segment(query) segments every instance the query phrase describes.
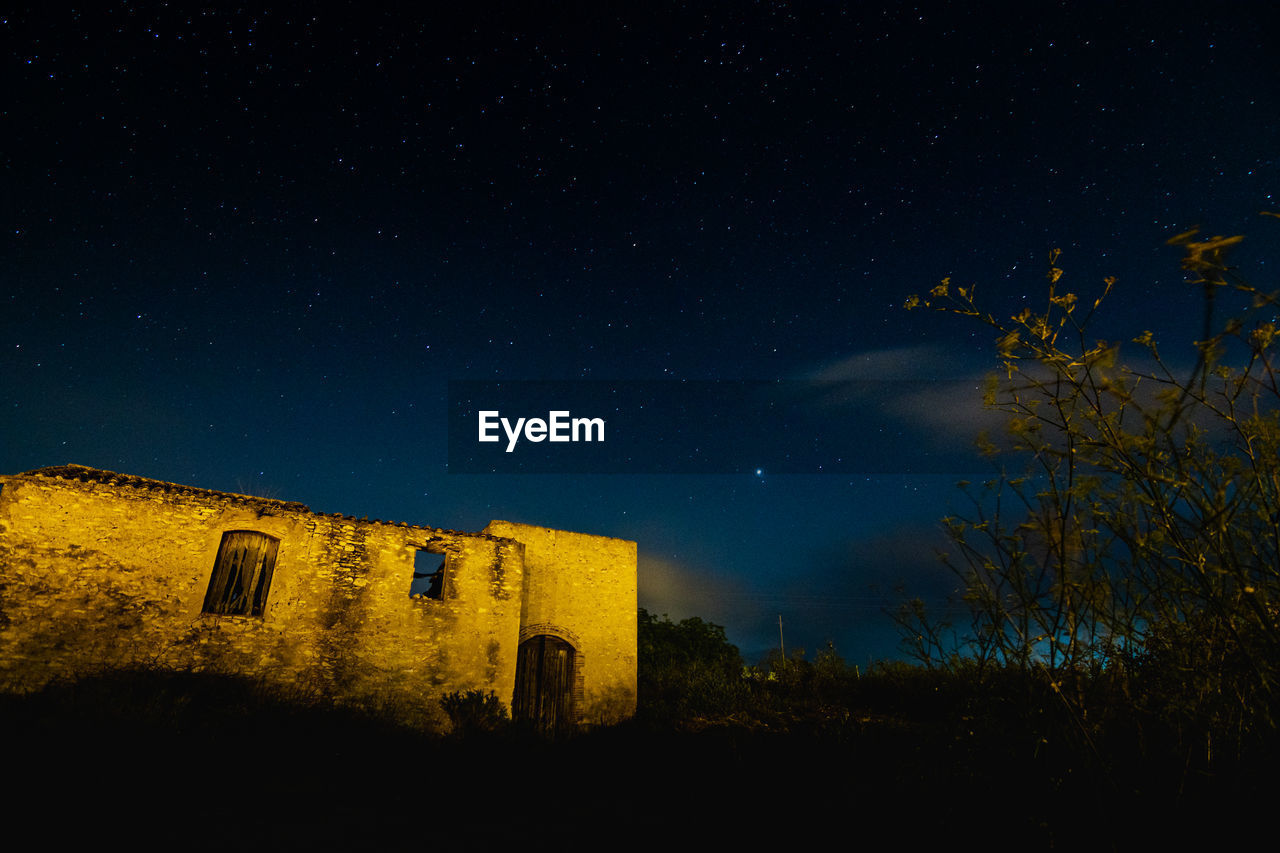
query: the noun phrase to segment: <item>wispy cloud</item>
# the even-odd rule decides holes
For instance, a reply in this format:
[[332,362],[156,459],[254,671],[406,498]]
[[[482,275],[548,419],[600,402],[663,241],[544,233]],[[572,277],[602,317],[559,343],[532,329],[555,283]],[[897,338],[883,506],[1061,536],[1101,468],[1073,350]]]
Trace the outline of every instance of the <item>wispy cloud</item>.
[[1006,419],[1002,413],[988,408],[983,404],[983,387],[987,373],[958,359],[939,344],[926,344],[872,350],[851,354],[803,372],[804,379],[831,384],[817,401],[818,405],[832,409],[857,410],[887,418],[914,434],[927,446],[952,450],[972,447],[981,432],[999,430]]
[[738,600],[744,585],[739,581],[719,576],[676,561],[641,553],[638,558],[638,604],[653,614],[665,614],[674,620],[697,616],[720,624],[737,619],[734,604]]
[[948,353],[944,347],[936,344],[921,344],[910,346],[874,349],[848,355],[835,360],[817,365],[802,375],[804,379],[829,382],[945,379],[964,378],[963,374],[954,373],[958,366],[954,354]]

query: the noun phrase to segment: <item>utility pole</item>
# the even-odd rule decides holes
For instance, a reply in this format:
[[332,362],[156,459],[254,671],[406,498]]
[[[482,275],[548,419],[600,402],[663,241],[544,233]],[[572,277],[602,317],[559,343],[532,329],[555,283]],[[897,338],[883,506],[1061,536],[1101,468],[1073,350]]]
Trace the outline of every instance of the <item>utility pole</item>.
[[785,649],[785,644],[783,636],[783,622],[780,613],[778,619],[779,628],[781,659],[784,666],[786,662]]

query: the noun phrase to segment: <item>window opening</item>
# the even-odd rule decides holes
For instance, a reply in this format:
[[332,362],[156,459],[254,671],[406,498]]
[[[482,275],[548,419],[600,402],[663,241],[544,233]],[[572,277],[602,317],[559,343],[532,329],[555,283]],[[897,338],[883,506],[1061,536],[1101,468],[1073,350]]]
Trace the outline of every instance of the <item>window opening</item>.
[[426,598],[439,600],[443,598],[447,561],[447,555],[433,551],[417,549],[414,556],[414,571],[409,593],[411,598],[417,599]]
[[203,612],[216,614],[263,616],[279,544],[278,539],[256,531],[226,531],[222,537],[217,558],[203,606]]

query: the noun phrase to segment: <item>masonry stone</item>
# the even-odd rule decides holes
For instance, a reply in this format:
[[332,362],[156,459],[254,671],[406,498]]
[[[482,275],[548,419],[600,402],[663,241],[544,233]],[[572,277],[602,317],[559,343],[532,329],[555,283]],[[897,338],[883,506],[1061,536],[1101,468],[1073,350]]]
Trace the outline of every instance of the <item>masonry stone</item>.
[[[491,690],[515,713],[543,726],[559,728],[614,722],[633,715],[636,701],[636,542],[500,521],[473,533],[316,513],[300,503],[214,491],[68,464],[0,477],[0,690],[35,691],[55,679],[70,679],[114,669],[137,667],[229,673],[324,695],[335,702],[380,711],[431,729],[448,728],[439,700],[448,693]],[[415,560],[424,550],[441,570],[415,581]]]

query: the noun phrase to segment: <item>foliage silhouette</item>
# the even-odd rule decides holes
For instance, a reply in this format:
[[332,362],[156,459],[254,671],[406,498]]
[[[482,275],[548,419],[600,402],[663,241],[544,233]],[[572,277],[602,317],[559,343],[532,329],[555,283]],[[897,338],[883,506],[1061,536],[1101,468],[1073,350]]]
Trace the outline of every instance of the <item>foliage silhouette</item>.
[[640,608],[638,615],[638,673],[641,713],[652,720],[667,722],[710,714],[728,714],[743,707],[749,702],[749,690],[742,679],[742,661],[738,649],[727,640],[723,627],[694,617],[674,623],[665,615],[657,617]]
[[[1002,448],[989,436],[980,441],[999,473],[978,489],[962,483],[970,512],[943,519],[953,547],[943,560],[959,579],[968,620],[959,627],[933,620],[920,602],[911,602],[897,614],[910,650],[927,666],[1021,673],[1026,715],[1043,721],[1040,737],[1072,738],[1097,755],[1101,738],[1132,709],[1142,743],[1173,742],[1187,769],[1223,769],[1245,760],[1251,748],[1274,739],[1280,662],[1280,387],[1275,355],[1277,294],[1262,291],[1241,278],[1225,259],[1242,236],[1203,238],[1193,229],[1168,241],[1181,249],[1187,280],[1203,292],[1203,336],[1192,344],[1194,367],[1181,374],[1158,348],[1156,332],[1142,329],[1133,339],[1139,355],[1122,363],[1119,343],[1094,340],[1091,328],[1116,283],[1111,277],[1092,302],[1060,289],[1059,252],[1051,253],[1045,308],[1002,319],[980,307],[973,287],[954,287],[945,279],[927,295],[909,297],[907,308],[927,307],[976,321],[994,332],[1000,374],[989,380],[985,402],[1008,415]],[[1057,713],[1045,716],[1046,695]]]
[[493,691],[486,692],[476,689],[463,692],[459,691],[445,694],[439,702],[451,722],[453,734],[464,736],[490,733],[503,730],[511,721],[506,708]]

